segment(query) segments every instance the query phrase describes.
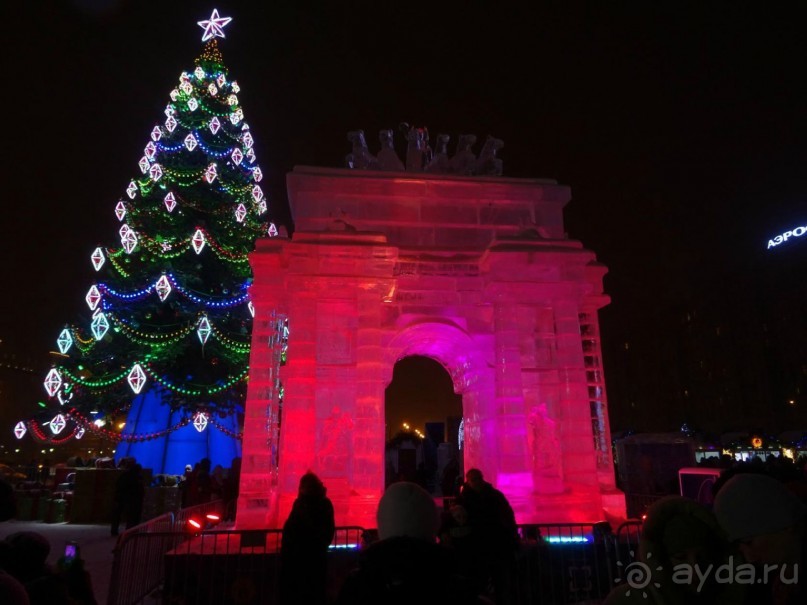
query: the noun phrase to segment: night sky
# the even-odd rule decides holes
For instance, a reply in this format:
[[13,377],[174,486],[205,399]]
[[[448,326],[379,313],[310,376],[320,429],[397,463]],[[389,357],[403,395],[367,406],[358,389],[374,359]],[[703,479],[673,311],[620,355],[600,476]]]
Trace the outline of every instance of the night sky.
[[[573,200],[566,208],[567,230],[610,268],[604,284],[613,301],[601,314],[603,341],[619,343],[663,318],[665,309],[712,296],[720,278],[744,274],[764,249],[769,236],[807,222],[807,6],[803,3],[662,2],[558,3],[540,9],[507,2],[327,2],[327,7],[305,8],[299,2],[53,1],[3,5],[3,137],[1,234],[3,299],[0,351],[43,360],[63,325],[77,316],[94,275],[88,257],[97,245],[115,243],[118,224],[112,209],[133,176],[152,127],[162,120],[169,92],[202,49],[200,21],[215,8],[233,19],[220,46],[231,75],[242,86],[240,97],[277,222],[290,222],[285,202],[285,174],[296,165],[340,166],[350,149],[345,133],[361,127],[375,153],[378,130],[406,122],[451,135],[452,154],[458,133],[492,134],[506,143],[501,153],[506,177],[553,178],[572,187]],[[631,424],[616,400],[622,393],[611,391],[614,425]],[[807,248],[807,238],[791,245]]]

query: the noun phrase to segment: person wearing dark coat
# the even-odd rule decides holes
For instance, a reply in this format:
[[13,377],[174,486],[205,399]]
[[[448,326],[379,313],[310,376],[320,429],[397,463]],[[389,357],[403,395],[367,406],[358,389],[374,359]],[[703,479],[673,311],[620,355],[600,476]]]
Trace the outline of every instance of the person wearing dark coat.
[[281,601],[284,605],[301,604],[319,605],[326,603],[327,573],[327,553],[335,532],[334,510],[331,502],[326,495],[327,491],[321,480],[314,473],[308,472],[301,477],[298,490],[298,496],[294,502],[290,513],[283,527],[281,542],[281,573],[280,577]]
[[122,515],[126,520],[126,529],[139,525],[142,515],[142,509],[145,492],[142,476],[142,467],[132,459],[124,459],[121,465],[125,470],[116,480],[111,517],[111,535],[117,536]]
[[359,567],[346,580],[339,593],[336,605],[409,605],[416,603],[423,605],[475,605],[488,602],[477,597],[466,578],[460,575],[453,551],[435,542],[439,516],[433,499],[422,487],[410,482],[397,482],[388,487],[379,503],[377,518],[379,541],[371,545],[361,554]]
[[503,493],[487,482],[479,469],[472,468],[466,472],[466,481],[456,499],[456,503],[464,507],[467,513],[470,531],[466,546],[471,551],[465,555],[476,561],[477,566],[484,571],[480,574],[476,574],[475,580],[479,582],[479,589],[491,582],[495,592],[495,602],[506,605],[511,602],[513,590],[515,556],[519,546],[519,540],[515,515],[513,510]]

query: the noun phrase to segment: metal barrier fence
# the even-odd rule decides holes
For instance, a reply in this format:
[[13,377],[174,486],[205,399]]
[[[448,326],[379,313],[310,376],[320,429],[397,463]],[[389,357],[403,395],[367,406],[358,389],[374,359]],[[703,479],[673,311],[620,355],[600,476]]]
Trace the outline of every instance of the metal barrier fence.
[[[231,602],[256,603],[276,603],[279,589],[279,554],[282,530],[227,530],[211,529],[195,534],[181,530],[180,515],[172,522],[173,531],[156,531],[156,527],[166,527],[166,519],[153,520],[148,528],[134,528],[122,534],[116,548],[108,601],[108,605],[135,605],[139,603],[176,603],[208,605]],[[631,551],[637,550],[640,533],[640,521],[623,523],[614,534],[608,524],[540,524],[519,526],[521,545],[508,583],[512,601],[518,605],[589,605],[601,603],[631,560]],[[360,551],[375,539],[374,532],[360,527],[339,527],[336,532],[329,557],[328,582],[330,597],[335,597],[344,579],[357,564]],[[186,519],[204,512],[198,508],[182,516]]]
[[[282,531],[267,529],[252,530],[210,529],[196,533],[182,530],[187,524],[180,519],[202,519],[208,510],[202,505],[174,519],[172,531],[153,531],[158,524],[150,522],[122,533],[116,546],[107,605],[134,605],[140,603],[180,603],[206,605],[217,605],[228,602],[277,603],[279,575],[279,555]],[[367,532],[362,527],[338,527],[331,546],[332,555],[329,560],[329,586],[336,591],[347,573],[356,566],[359,549],[366,541]]]

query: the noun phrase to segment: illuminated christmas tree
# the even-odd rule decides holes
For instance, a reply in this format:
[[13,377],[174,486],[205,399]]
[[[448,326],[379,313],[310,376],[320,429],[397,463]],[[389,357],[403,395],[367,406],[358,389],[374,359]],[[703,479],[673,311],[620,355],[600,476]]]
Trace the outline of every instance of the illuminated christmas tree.
[[132,455],[155,472],[176,472],[205,456],[226,466],[238,452],[239,421],[245,397],[253,310],[248,291],[252,276],[247,256],[259,235],[276,233],[273,225],[266,223],[267,203],[260,185],[262,175],[253,150],[253,140],[238,98],[239,87],[224,65],[216,41],[231,18],[223,18],[214,10],[210,20],[199,22],[206,45],[193,70],[182,73],[166,107],[163,121],[153,127],[138,163],[139,171],[113,209],[120,223],[116,246],[96,248],[90,259],[98,277],[85,296],[89,311],[84,321],[65,327],[56,341],[63,358],[49,371],[44,384],[52,406],[44,419],[17,425],[18,434],[28,427],[40,441],[60,442],[93,431],[119,443],[116,457]]

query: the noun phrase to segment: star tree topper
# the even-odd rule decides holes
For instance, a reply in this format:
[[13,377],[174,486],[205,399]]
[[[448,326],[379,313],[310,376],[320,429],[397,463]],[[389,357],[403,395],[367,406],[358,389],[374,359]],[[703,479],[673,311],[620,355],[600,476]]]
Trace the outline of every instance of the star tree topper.
[[233,19],[229,17],[220,17],[217,9],[214,9],[209,20],[201,21],[197,22],[200,27],[203,28],[204,32],[202,39],[203,42],[215,37],[220,37],[225,38],[223,31],[223,27],[227,25]]

